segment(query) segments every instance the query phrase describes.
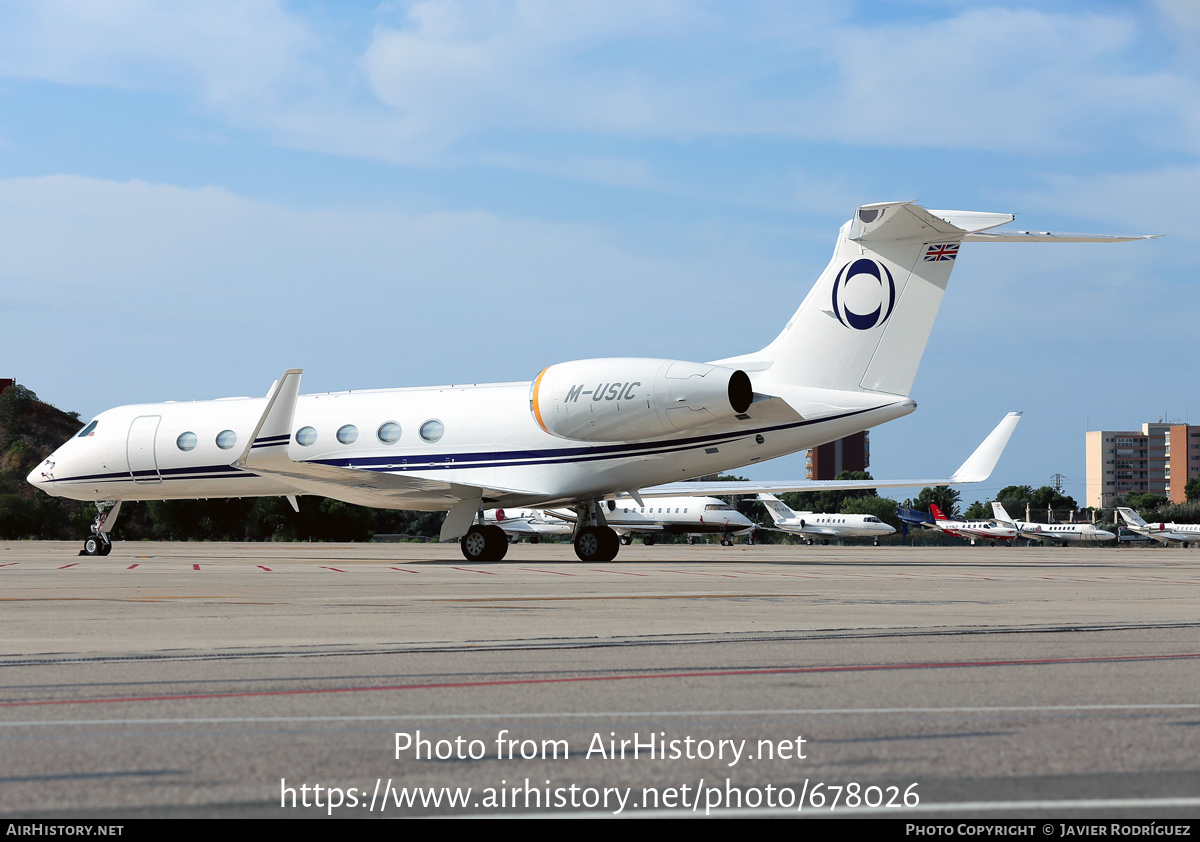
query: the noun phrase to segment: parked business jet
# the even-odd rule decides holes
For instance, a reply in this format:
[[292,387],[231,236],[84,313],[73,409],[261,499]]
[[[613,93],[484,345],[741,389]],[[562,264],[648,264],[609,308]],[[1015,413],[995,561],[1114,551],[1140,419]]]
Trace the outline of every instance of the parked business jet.
[[496,525],[503,531],[511,543],[516,543],[522,536],[535,544],[544,536],[570,535],[573,530],[572,525],[556,518],[547,518],[544,511],[536,509],[522,509],[516,510],[492,509],[484,512],[484,527]]
[[1048,524],[1013,520],[1000,502],[993,502],[992,506],[997,522],[1003,525],[1017,530],[1019,535],[1028,539],[1052,541],[1064,546],[1069,542],[1114,540],[1117,536],[1111,532],[1101,529],[1090,523],[1070,523]]
[[1188,547],[1190,543],[1200,541],[1200,524],[1148,523],[1131,508],[1123,507],[1118,507],[1118,511],[1126,522],[1127,528],[1134,532],[1165,544],[1171,541],[1181,542],[1184,548]]
[[997,524],[993,521],[973,520],[952,520],[946,517],[936,504],[930,504],[930,512],[934,519],[934,528],[947,534],[969,539],[973,546],[979,541],[990,541],[993,547],[998,540],[1014,540],[1018,534],[1016,527]]
[[805,536],[810,544],[819,539],[828,544],[830,538],[851,537],[871,537],[878,546],[878,538],[896,532],[894,528],[873,515],[815,513],[806,511],[796,512],[770,493],[759,493],[756,498],[767,508],[777,530]]
[[[605,502],[604,516],[609,527],[616,531],[622,544],[629,545],[633,534],[645,534],[647,544],[654,544],[654,535],[719,535],[723,546],[730,546],[734,536],[753,534],[756,524],[727,503],[714,497],[652,497],[639,501],[627,496],[622,496]],[[555,509],[546,512],[547,518],[556,518],[565,523],[574,524],[578,518],[572,509]]]
[[[667,359],[611,358],[563,362],[545,368],[530,382],[299,395],[301,370],[289,369],[264,398],[131,405],[102,412],[29,474],[28,480],[47,493],[95,502],[101,511],[83,552],[105,554],[120,505],[123,501],[278,495],[319,495],[366,506],[446,512],[441,540],[459,539],[468,560],[501,559],[509,546],[500,527],[483,524],[484,509],[569,506],[576,510],[575,551],[582,560],[612,560],[620,547],[617,534],[607,523],[602,502],[622,493],[644,499],[652,486],[745,466],[828,442],[906,415],[917,407],[909,393],[961,243],[970,241],[1107,242],[1140,238],[990,231],[1013,220],[1012,214],[927,210],[909,201],[862,205],[840,231],[832,260],[780,334],[760,351],[707,363]],[[712,493],[688,489],[657,494]]]

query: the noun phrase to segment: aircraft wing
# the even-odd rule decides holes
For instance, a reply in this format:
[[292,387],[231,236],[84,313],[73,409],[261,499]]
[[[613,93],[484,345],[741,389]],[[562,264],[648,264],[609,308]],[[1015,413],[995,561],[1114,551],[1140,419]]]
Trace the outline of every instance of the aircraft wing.
[[935,479],[857,480],[828,480],[679,482],[639,490],[640,497],[658,497],[687,495],[700,496],[711,496],[831,490],[875,489],[879,488],[941,486],[982,482],[990,476],[1023,413],[1010,411],[951,477]]
[[441,540],[447,541],[465,534],[481,505],[514,492],[510,489],[494,489],[430,479],[413,475],[403,475],[323,464],[315,461],[294,461],[287,455],[293,416],[298,397],[302,369],[289,369],[273,388],[263,415],[240,456],[231,464],[235,467],[256,474],[282,478],[299,492],[323,496],[354,504],[379,508],[397,508],[449,512],[442,529]]

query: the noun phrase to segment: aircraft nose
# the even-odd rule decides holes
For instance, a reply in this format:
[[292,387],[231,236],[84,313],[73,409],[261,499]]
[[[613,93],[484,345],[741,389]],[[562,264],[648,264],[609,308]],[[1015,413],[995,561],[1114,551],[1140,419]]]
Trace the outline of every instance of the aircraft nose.
[[53,495],[55,494],[53,472],[55,466],[53,455],[40,463],[27,475],[26,480],[34,487]]

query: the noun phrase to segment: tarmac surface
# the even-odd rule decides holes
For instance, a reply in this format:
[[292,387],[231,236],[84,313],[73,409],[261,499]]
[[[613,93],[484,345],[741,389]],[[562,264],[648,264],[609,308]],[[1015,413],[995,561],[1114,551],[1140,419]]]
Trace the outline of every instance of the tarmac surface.
[[1200,550],[1173,548],[955,548],[628,546],[611,564],[579,564],[569,545],[515,545],[501,564],[466,564],[455,545],[118,543],[107,558],[77,557],[77,543],[0,542],[0,817],[59,818],[543,815],[889,816],[895,818],[1195,818],[1200,809]]

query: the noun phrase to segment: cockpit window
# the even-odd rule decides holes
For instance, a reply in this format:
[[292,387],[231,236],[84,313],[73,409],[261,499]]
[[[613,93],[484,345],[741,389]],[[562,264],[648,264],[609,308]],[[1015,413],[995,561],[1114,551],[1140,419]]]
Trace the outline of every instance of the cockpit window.
[[76,437],[88,437],[92,436],[98,424],[98,420],[92,420]]
[[732,507],[728,505],[724,504],[707,504],[704,508],[708,511],[732,511]]

